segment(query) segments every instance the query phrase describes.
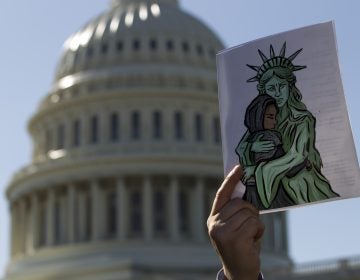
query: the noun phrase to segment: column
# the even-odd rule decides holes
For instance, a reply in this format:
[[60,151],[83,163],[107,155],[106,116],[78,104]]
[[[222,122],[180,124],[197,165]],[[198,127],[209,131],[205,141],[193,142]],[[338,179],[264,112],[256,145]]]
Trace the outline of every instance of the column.
[[145,239],[146,241],[150,241],[152,239],[153,235],[153,204],[152,206],[153,198],[150,179],[147,175],[144,179],[143,186],[143,199],[144,203],[143,208],[143,227],[145,231]]
[[15,254],[15,226],[16,224],[14,218],[15,220],[15,209],[14,204],[15,203],[11,202],[10,209],[10,216],[11,224],[10,233],[11,243],[10,248],[11,256],[12,258]]
[[34,192],[31,196],[31,215],[30,220],[31,218],[30,225],[31,229],[30,230],[30,235],[28,247],[28,251],[31,253],[35,253],[34,252],[38,246],[39,238],[39,222],[38,224],[39,219],[38,214],[39,216],[39,201],[37,196]]
[[171,240],[175,242],[179,241],[180,237],[179,230],[179,222],[180,224],[179,217],[179,192],[178,181],[176,177],[171,177],[170,186],[170,213],[169,218],[170,232]]
[[94,241],[99,240],[101,237],[101,219],[102,219],[100,211],[100,187],[98,181],[94,180],[92,181],[91,182],[91,215],[92,213],[91,222],[92,220],[91,227],[91,235],[92,233],[91,240]]
[[120,241],[125,239],[126,231],[126,209],[125,202],[126,204],[125,194],[126,196],[125,187],[125,183],[123,178],[118,178],[117,181],[116,198],[117,196],[117,237]]
[[21,226],[20,224],[19,241],[19,251],[23,254],[25,253],[26,249],[26,231],[27,233],[26,224],[26,202],[24,198],[23,198],[19,200],[20,214],[20,220]]
[[19,219],[19,207],[18,202],[16,202],[13,207],[14,213],[14,249],[14,254],[15,256],[18,254],[19,242],[18,243],[19,237],[19,224],[20,226]]
[[68,208],[67,215],[67,226],[68,224],[67,230],[68,230],[67,234],[68,238],[68,242],[72,243],[75,242],[75,214],[76,216],[75,207],[75,185],[70,183],[67,187],[67,210]]
[[85,204],[86,196],[84,193],[85,192],[78,192],[77,196],[78,200],[78,209],[77,213],[78,227],[78,238],[80,241],[84,241],[86,238],[86,213],[85,215],[86,208]]
[[62,244],[66,243],[67,241],[67,230],[68,226],[67,221],[68,219],[67,214],[68,216],[67,205],[67,198],[65,193],[63,193],[60,197],[60,220],[61,225],[60,230],[61,230],[60,235],[60,239]]
[[53,188],[52,188],[48,190],[47,197],[46,221],[46,228],[47,226],[46,233],[46,245],[49,246],[53,246],[55,242],[55,228],[54,224],[55,214],[54,210],[55,208],[55,192]]
[[205,229],[204,200],[204,183],[203,178],[198,178],[196,183],[195,190],[193,205],[195,211],[194,212],[193,222],[192,226],[192,230],[193,236],[196,241],[204,241],[205,239]]
[[30,197],[28,202],[29,202],[26,213],[27,219],[27,223],[26,228],[27,232],[26,233],[25,248],[26,254],[27,254],[31,253],[32,235],[32,204],[31,197]]

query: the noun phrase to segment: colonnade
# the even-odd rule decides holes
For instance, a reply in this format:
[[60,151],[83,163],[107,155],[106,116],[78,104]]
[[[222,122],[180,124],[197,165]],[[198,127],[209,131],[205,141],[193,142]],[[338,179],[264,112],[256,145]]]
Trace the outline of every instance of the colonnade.
[[[111,239],[121,242],[131,239],[138,239],[146,242],[150,242],[155,239],[176,242],[186,239],[201,242],[206,241],[206,228],[205,223],[209,208],[217,187],[215,178],[207,178],[193,177],[184,182],[180,176],[162,177],[163,185],[160,189],[152,176],[133,177],[133,182],[126,177],[93,179],[85,182],[73,182],[59,186],[50,186],[19,198],[11,203],[11,256],[33,254],[37,249],[79,242],[94,242]],[[157,227],[154,216],[164,218],[164,226],[160,228],[160,236]],[[140,197],[140,204],[134,205],[132,192]],[[132,234],[134,224],[139,223],[140,233]],[[109,231],[109,222],[116,226],[115,231],[112,235]],[[109,206],[109,198],[115,200],[115,211]],[[135,212],[140,212],[139,221],[132,221]],[[156,194],[164,200],[159,200],[164,206],[156,205]],[[180,225],[185,223],[189,225],[185,230]],[[183,192],[183,200],[180,199],[180,192]],[[215,183],[209,186],[209,182]],[[190,185],[185,185],[190,181]]]
[[[197,143],[206,144],[210,147],[219,147],[220,143],[220,133],[219,118],[217,114],[207,113],[200,113],[196,110],[176,110],[172,111],[155,109],[151,111],[144,112],[141,110],[114,110],[109,113],[101,108],[94,108],[91,113],[81,114],[76,118],[71,118],[65,115],[58,116],[62,121],[55,119],[45,123],[38,123],[37,130],[32,132],[34,140],[34,158],[45,155],[52,151],[63,150],[69,151],[76,148],[93,146],[97,144],[104,145],[117,143],[126,144],[134,143],[134,140],[157,143],[160,141],[179,141],[179,143],[187,143],[192,144]],[[133,119],[136,114],[137,122]],[[139,132],[135,135],[134,130]]]

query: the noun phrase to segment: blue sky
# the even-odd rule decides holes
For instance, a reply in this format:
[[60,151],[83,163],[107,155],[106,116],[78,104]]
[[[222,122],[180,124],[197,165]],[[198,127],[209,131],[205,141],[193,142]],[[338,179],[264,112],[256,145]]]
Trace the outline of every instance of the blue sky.
[[[50,87],[57,62],[61,53],[61,47],[66,38],[93,17],[108,7],[110,1],[65,0],[59,1],[38,0],[24,1],[2,0],[0,4],[0,33],[2,37],[0,47],[2,57],[0,63],[1,99],[0,122],[3,133],[0,142],[2,161],[0,165],[0,192],[3,193],[12,173],[30,161],[31,145],[26,127],[27,121],[36,109],[41,99]],[[358,80],[356,71],[359,61],[360,39],[357,28],[359,26],[357,13],[360,9],[360,2],[355,0],[344,1],[336,0],[329,1],[323,0],[284,1],[286,0],[258,1],[227,0],[221,1],[197,0],[180,0],[182,7],[189,12],[197,16],[210,26],[221,38],[226,46],[232,46],[264,36],[324,21],[335,20],[341,71],[353,133],[358,152],[360,148],[360,102],[359,91],[356,87]],[[360,233],[360,221],[358,217],[360,210],[360,199],[347,200],[297,209],[289,212],[290,254],[296,262],[338,258],[346,256],[360,255],[360,246],[358,240]],[[8,207],[3,194],[0,199],[0,278],[8,259]]]

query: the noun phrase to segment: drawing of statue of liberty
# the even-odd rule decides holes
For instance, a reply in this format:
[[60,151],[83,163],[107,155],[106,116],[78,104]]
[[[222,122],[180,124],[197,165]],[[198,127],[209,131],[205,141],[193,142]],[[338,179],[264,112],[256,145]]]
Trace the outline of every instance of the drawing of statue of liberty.
[[243,198],[249,201],[260,209],[270,209],[317,201],[340,196],[332,190],[329,182],[321,172],[322,162],[319,151],[315,148],[315,129],[316,119],[307,109],[303,102],[301,93],[296,86],[296,77],[293,72],[306,68],[306,66],[294,65],[293,61],[302,50],[300,49],[288,57],[285,56],[286,48],[286,41],[280,51],[279,55],[275,55],[274,48],[270,44],[270,58],[268,58],[258,49],[259,54],[262,60],[262,65],[258,66],[246,65],[257,72],[255,76],[247,80],[247,82],[257,82],[257,90],[259,94],[246,109],[245,124],[247,130],[242,137],[235,150],[245,171],[244,181],[246,190]]

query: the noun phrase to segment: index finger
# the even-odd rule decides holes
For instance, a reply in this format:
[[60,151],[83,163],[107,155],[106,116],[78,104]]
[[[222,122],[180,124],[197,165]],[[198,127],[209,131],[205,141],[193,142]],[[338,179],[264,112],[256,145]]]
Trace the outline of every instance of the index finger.
[[211,216],[219,212],[227,202],[231,200],[231,197],[236,185],[240,181],[244,174],[242,167],[238,165],[233,168],[233,169],[227,176],[223,182],[221,186],[217,192],[214,200],[211,212]]

